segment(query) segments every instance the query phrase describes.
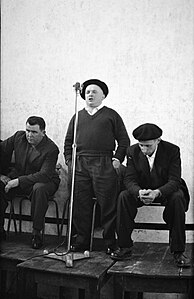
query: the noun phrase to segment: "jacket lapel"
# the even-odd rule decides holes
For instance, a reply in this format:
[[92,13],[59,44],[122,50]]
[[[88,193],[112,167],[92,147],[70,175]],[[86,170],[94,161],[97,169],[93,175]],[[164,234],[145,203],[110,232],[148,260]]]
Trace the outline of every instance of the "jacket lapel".
[[29,157],[29,162],[31,163],[37,158],[40,156],[40,151],[35,148],[33,148],[31,153]]
[[29,160],[30,162],[31,163],[41,155],[41,149],[44,148],[45,144],[47,139],[45,135],[42,140],[37,146],[38,147],[34,147]]
[[[157,172],[160,176],[162,172],[162,166],[163,168],[165,164],[165,160],[162,159],[161,161],[161,157],[165,156],[164,155],[164,148],[163,150],[161,144],[162,140],[158,145],[158,147],[155,158],[154,163]],[[163,155],[161,155],[161,152],[163,152]]]
[[145,155],[140,151],[139,154],[140,167],[145,175],[145,176],[147,179],[148,180],[149,180],[150,174],[149,164],[147,159]]
[[21,167],[24,171],[25,169],[26,162],[29,146],[29,145],[27,141],[25,134],[23,137],[24,141],[20,140],[18,144],[17,157],[18,155],[18,161],[21,161]]

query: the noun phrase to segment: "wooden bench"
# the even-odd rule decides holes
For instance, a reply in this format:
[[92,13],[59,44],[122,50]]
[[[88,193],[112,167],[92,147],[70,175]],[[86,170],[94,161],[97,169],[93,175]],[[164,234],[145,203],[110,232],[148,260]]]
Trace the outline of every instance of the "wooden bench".
[[[32,236],[31,233],[27,233],[15,234],[14,232],[10,232],[8,236],[6,241],[1,242],[0,259],[0,298],[4,298],[5,293],[9,291],[12,293],[16,288],[15,284],[17,277],[16,268],[17,264],[25,261],[25,260],[43,253],[43,249],[46,248],[48,249],[53,248],[58,244],[58,236],[45,236],[45,243],[43,248],[37,250],[31,249],[31,240]],[[12,277],[11,283],[9,277]]]
[[[107,274],[107,271],[114,263],[105,252],[92,252],[89,259],[75,261],[73,268],[67,268],[64,262],[46,257],[39,257],[28,260],[17,265],[18,279],[18,294],[19,298],[37,298],[37,288],[42,285],[46,284],[54,287],[58,287],[58,299],[67,297],[63,295],[68,293],[67,298],[71,298],[76,299],[84,296],[85,299],[95,299],[100,298],[101,289],[110,278]],[[71,293],[72,290],[73,296]]]
[[[134,246],[132,258],[126,261],[118,261],[108,270],[108,274],[114,276],[114,289],[115,299],[129,298],[131,292],[134,292],[138,294],[138,299],[143,298],[143,292],[156,293],[186,293],[189,298],[193,298],[193,266],[189,268],[179,268],[175,265],[172,254],[170,253],[168,244],[162,243],[149,243],[135,243]],[[186,252],[188,256],[192,256],[193,244],[186,244]]]
[[[129,292],[137,292],[141,299],[143,292],[151,292],[166,293],[170,292],[179,293],[188,293],[190,297],[192,292],[193,268],[181,269],[177,268],[169,251],[168,244],[160,243],[151,243],[137,242],[134,246],[133,256],[131,260],[123,262],[114,262],[110,257],[105,254],[102,239],[94,239],[94,249],[100,251],[94,251],[91,253],[92,257],[90,260],[83,260],[75,263],[73,269],[65,267],[64,262],[49,259],[49,258],[35,256],[43,254],[43,249],[52,249],[58,245],[58,237],[46,235],[44,247],[39,250],[35,250],[31,248],[31,234],[24,233],[15,235],[12,231],[9,235],[7,240],[1,244],[0,263],[1,276],[0,291],[3,299],[3,293],[5,293],[7,284],[6,277],[9,272],[13,273],[16,281],[18,273],[18,293],[20,293],[20,298],[29,298],[25,294],[32,291],[36,296],[37,286],[43,284],[56,285],[59,290],[59,298],[63,298],[65,294],[73,292],[77,296],[66,297],[76,299],[80,294],[80,298],[84,298],[82,293],[86,293],[86,298],[100,298],[100,290],[110,279],[114,279],[115,297],[117,299],[123,298],[124,294],[126,299]],[[186,250],[189,256],[191,253],[193,244],[186,244]],[[9,287],[13,285],[13,281],[9,283]],[[101,241],[101,244],[95,244],[97,241]]]

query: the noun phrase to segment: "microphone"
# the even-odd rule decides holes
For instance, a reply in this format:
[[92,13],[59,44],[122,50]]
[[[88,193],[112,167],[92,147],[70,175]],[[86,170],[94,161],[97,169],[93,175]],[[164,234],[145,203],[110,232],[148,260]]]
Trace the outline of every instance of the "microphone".
[[76,92],[81,90],[81,87],[79,82],[77,82],[72,86],[74,87]]

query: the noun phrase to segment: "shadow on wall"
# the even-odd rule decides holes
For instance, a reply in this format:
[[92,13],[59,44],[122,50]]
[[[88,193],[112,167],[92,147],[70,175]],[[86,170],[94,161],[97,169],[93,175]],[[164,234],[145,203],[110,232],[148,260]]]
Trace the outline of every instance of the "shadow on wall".
[[68,179],[68,174],[66,165],[62,166],[59,162],[56,166],[56,169],[60,177],[61,181],[58,189],[56,193],[55,192],[55,197],[57,200],[59,207],[59,217],[62,217],[63,208],[64,204],[68,198],[69,197],[68,186],[67,187]]

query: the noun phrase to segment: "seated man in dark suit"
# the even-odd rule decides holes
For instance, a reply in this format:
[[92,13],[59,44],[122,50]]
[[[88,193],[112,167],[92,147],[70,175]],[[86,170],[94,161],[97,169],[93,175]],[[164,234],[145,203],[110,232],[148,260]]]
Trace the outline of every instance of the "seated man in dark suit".
[[[0,175],[0,239],[6,239],[6,234],[4,228],[4,221],[5,211],[8,204],[7,201],[17,195],[29,195],[31,202],[31,211],[33,226],[32,248],[37,249],[42,246],[41,230],[43,229],[44,219],[48,206],[48,199],[57,191],[60,181],[59,176],[55,170],[59,152],[59,150],[55,143],[45,135],[45,122],[43,118],[36,116],[30,116],[26,122],[26,131],[18,131],[13,135],[0,143],[1,162]],[[14,153],[15,160],[13,168],[10,169],[10,164]]]
[[112,258],[116,260],[130,259],[133,243],[131,236],[134,226],[134,221],[139,207],[145,205],[149,205],[153,202],[159,202],[165,206],[163,214],[164,221],[168,224],[169,230],[169,241],[170,249],[174,256],[175,261],[178,266],[185,267],[190,266],[190,260],[184,255],[186,238],[185,233],[185,213],[188,209],[189,201],[189,195],[187,187],[184,181],[181,177],[181,166],[180,151],[179,147],[166,141],[161,140],[162,130],[156,125],[147,123],[140,126],[133,131],[134,138],[138,140],[138,143],[133,145],[128,148],[127,159],[127,168],[124,177],[124,183],[126,190],[121,192],[118,198],[117,221],[117,229],[119,248],[112,254]]

